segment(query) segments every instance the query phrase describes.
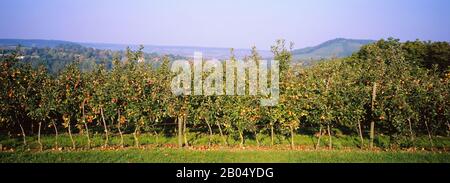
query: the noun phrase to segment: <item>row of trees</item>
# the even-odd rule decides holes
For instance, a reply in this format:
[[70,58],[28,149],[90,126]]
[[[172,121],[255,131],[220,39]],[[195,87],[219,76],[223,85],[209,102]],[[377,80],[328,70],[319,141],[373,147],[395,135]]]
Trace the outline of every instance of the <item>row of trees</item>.
[[[174,74],[169,70],[170,59],[164,58],[159,67],[137,61],[143,56],[142,48],[135,52],[127,50],[125,62],[116,56],[111,69],[102,64],[97,64],[94,69],[81,72],[78,61],[68,66],[57,76],[48,74],[44,67],[34,68],[16,59],[18,53],[1,58],[0,83],[0,125],[3,132],[20,132],[26,145],[26,135],[38,131],[38,140],[42,147],[40,140],[40,133],[55,133],[56,145],[59,132],[67,132],[72,140],[72,148],[77,148],[71,134],[76,133],[85,134],[89,148],[92,132],[103,132],[105,136],[105,146],[109,146],[109,138],[112,133],[120,135],[123,147],[123,134],[133,134],[136,147],[140,145],[139,138],[140,133],[163,133],[163,126],[173,123],[178,125],[172,128],[178,136],[179,146],[189,146],[186,135],[190,131],[197,131],[210,135],[210,145],[214,134],[220,134],[224,145],[228,144],[227,136],[237,137],[243,147],[247,136],[257,137],[262,133],[269,134],[273,146],[275,133],[289,137],[292,147],[296,145],[294,136],[301,131],[316,131],[318,135],[317,149],[323,134],[328,134],[330,149],[332,145],[331,137],[336,130],[359,136],[363,147],[365,138],[370,137],[369,147],[373,147],[373,140],[376,135],[387,135],[397,138],[408,138],[413,142],[417,135],[427,135],[432,145],[434,135],[447,135],[450,131],[450,90],[449,86],[450,76],[448,69],[440,65],[429,66],[418,63],[433,57],[439,58],[439,63],[449,63],[449,58],[441,55],[446,52],[427,54],[417,54],[422,47],[433,43],[423,42],[401,43],[397,40],[389,39],[380,41],[363,47],[359,52],[348,58],[331,60],[311,67],[291,67],[291,50],[283,40],[279,40],[272,48],[274,59],[280,61],[280,100],[278,105],[270,107],[259,106],[259,96],[174,96],[169,87]],[[260,60],[255,47],[252,53],[246,60]],[[450,48],[449,44],[439,43],[443,50]]]

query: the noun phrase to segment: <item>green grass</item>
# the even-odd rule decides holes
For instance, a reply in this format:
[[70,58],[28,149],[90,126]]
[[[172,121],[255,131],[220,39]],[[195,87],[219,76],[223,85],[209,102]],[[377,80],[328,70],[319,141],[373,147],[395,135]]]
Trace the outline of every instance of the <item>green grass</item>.
[[450,153],[417,152],[413,153],[403,152],[380,152],[358,151],[296,151],[274,150],[261,151],[255,150],[215,150],[207,151],[159,148],[153,149],[133,149],[111,150],[97,150],[79,151],[61,152],[49,151],[36,153],[26,152],[6,152],[0,153],[0,162],[4,163],[9,162],[27,162],[40,163],[56,162],[60,163],[71,162],[80,162],[98,163],[102,162],[139,163],[143,162],[154,163],[208,163],[231,162],[237,162],[268,163],[272,162],[279,163],[302,163],[306,162],[311,163],[341,163],[356,162],[361,163],[365,162],[372,163],[387,163],[398,162],[415,163],[419,162],[424,163],[435,163],[450,162]]
[[[419,149],[431,149],[431,144],[426,136],[420,137],[416,137],[413,143],[408,138],[404,139],[395,140],[388,136],[377,136],[374,141],[375,147],[382,149],[395,150],[406,149],[412,147],[416,147]],[[23,149],[38,149],[37,136],[27,136],[28,147],[24,147],[22,137],[18,136],[14,137],[10,137],[0,136],[0,143],[4,148]],[[177,138],[172,136],[157,135],[146,133],[139,135],[139,140],[141,145],[170,144],[174,145],[177,144]],[[358,136],[350,136],[340,135],[339,137],[333,136],[332,139],[334,149],[359,149],[361,144]],[[295,145],[305,148],[313,148],[317,142],[317,138],[312,135],[295,135]],[[187,137],[189,144],[196,146],[203,146],[208,145],[209,140],[209,136],[204,134],[191,132]],[[439,149],[449,149],[450,145],[450,137],[433,137],[434,148]],[[55,144],[55,135],[42,135],[41,140],[45,149],[52,149]],[[91,147],[99,147],[103,145],[105,137],[103,134],[91,134]],[[77,148],[86,148],[87,142],[86,136],[82,134],[75,134],[73,135]],[[60,134],[58,138],[58,143],[59,147],[71,147],[72,145],[68,134]],[[279,146],[288,146],[290,143],[290,137],[277,135],[274,139],[275,144]],[[271,139],[269,135],[263,134],[259,134],[258,139],[261,146],[271,146]],[[118,146],[120,143],[120,137],[117,133],[109,136],[109,145]],[[134,146],[134,139],[132,134],[124,134],[124,142],[125,146]],[[246,146],[257,146],[257,142],[253,136],[247,136],[244,142]],[[228,144],[232,146],[239,146],[239,137],[227,136]],[[215,145],[223,145],[223,139],[218,135],[213,135],[212,142]],[[321,137],[321,147],[327,147],[329,142],[328,136]],[[364,139],[366,148],[370,139]]]
[[333,150],[326,150],[328,143],[328,137],[322,137],[321,150],[314,150],[314,144],[318,141],[316,137],[305,135],[295,135],[296,150],[289,150],[289,138],[278,135],[275,139],[276,147],[270,147],[270,137],[266,135],[257,135],[261,146],[258,147],[255,138],[247,137],[245,143],[246,149],[238,149],[239,139],[232,137],[228,137],[229,147],[221,145],[222,141],[219,135],[214,136],[212,141],[214,145],[211,149],[206,148],[209,140],[209,136],[189,132],[188,140],[192,147],[185,149],[171,148],[176,146],[177,138],[163,135],[157,136],[150,134],[140,134],[140,141],[142,148],[133,148],[134,140],[132,135],[125,135],[125,149],[117,148],[121,138],[117,135],[110,137],[109,145],[114,148],[101,149],[104,142],[104,136],[100,134],[91,135],[93,149],[86,150],[86,137],[82,135],[73,135],[77,145],[77,150],[70,150],[71,142],[67,134],[60,135],[58,141],[59,147],[64,147],[59,150],[54,150],[55,139],[53,135],[45,135],[41,137],[44,147],[44,151],[40,153],[36,136],[27,137],[28,145],[24,146],[21,137],[0,137],[0,142],[4,150],[0,154],[0,162],[121,162],[152,162],[156,163],[175,162],[206,162],[210,163],[219,162],[286,162],[290,163],[313,162],[381,162],[387,163],[394,162],[427,162],[434,163],[441,162],[450,163],[450,154],[447,150],[450,145],[450,139],[446,137],[434,137],[434,147],[439,150],[434,152],[429,151],[430,143],[426,137],[416,138],[414,144],[417,148],[414,152],[405,151],[412,143],[404,140],[396,141],[385,136],[380,136],[374,141],[378,147],[376,151],[360,150],[359,137],[345,136],[333,137]]

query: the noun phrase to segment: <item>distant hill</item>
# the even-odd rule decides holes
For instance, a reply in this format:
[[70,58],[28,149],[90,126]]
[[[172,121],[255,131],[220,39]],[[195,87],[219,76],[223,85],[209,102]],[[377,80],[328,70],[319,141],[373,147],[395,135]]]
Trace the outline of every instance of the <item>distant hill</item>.
[[[327,41],[317,46],[294,50],[292,52],[295,62],[308,62],[305,64],[310,64],[309,62],[314,62],[318,60],[331,58],[334,57],[340,58],[349,56],[356,52],[364,45],[374,42],[374,40],[347,39],[339,38]],[[230,48],[197,47],[183,46],[166,46],[144,45],[144,51],[148,53],[169,54],[177,55],[185,57],[192,57],[194,52],[202,52],[204,58],[229,59],[230,57]],[[133,49],[137,49],[138,45],[113,44],[97,43],[78,43],[84,46],[99,49],[123,50],[128,46]],[[237,58],[241,59],[252,54],[250,49],[235,49],[234,53]],[[258,50],[261,57],[265,59],[271,59],[273,56],[272,52],[268,50]]]
[[0,46],[16,46],[20,45],[26,47],[31,47],[44,48],[46,47],[53,48],[60,45],[76,45],[77,43],[66,41],[56,40],[52,40],[32,39],[0,39]]
[[[52,43],[46,42],[41,44],[35,44],[34,42],[20,41],[20,43],[24,43],[20,50],[20,55],[17,59],[24,63],[30,63],[32,67],[42,66],[46,67],[49,72],[53,74],[57,74],[68,65],[78,61],[82,70],[90,70],[94,68],[95,64],[104,64],[107,69],[111,69],[113,65],[113,59],[117,58],[122,61],[126,60],[126,53],[120,50],[114,51],[107,49],[98,49],[87,47],[74,43],[57,41]],[[2,57],[10,55],[16,51],[17,42],[10,41],[2,43],[0,39],[0,57]],[[154,66],[159,66],[162,62],[164,56],[153,53],[144,53],[144,57],[142,61],[146,63],[151,64]],[[184,59],[185,58],[173,55],[163,55],[170,60]],[[62,43],[53,47],[52,47],[55,43]]]
[[[363,40],[338,38],[323,43],[317,46],[294,50],[292,51],[295,62],[310,62],[333,57],[346,57],[359,50],[361,46],[374,42],[373,40]],[[124,51],[128,45],[131,49],[137,49],[140,45],[124,44],[92,43],[81,43],[57,40],[25,39],[0,39],[0,46],[16,46],[20,44],[25,47],[33,47],[42,48],[47,47],[54,48],[60,45],[80,45],[85,47],[103,50]],[[166,46],[144,45],[144,51],[148,53],[154,53],[162,55],[165,54],[177,55],[183,57],[192,57],[195,51],[202,52],[204,58],[229,59],[230,57],[230,48],[195,47],[189,46]],[[236,57],[240,59],[251,54],[251,49],[235,49],[234,52]],[[272,53],[267,50],[258,50],[261,57],[267,59],[269,59],[273,57]]]
[[293,56],[295,60],[305,61],[310,60],[318,60],[330,58],[335,57],[340,58],[349,56],[358,51],[362,46],[376,41],[372,40],[366,40],[350,39],[338,38],[331,40],[327,41],[317,46],[294,50],[292,52]]
[[[98,49],[105,50],[120,51],[124,51],[128,46],[132,49],[137,49],[140,45],[130,44],[121,44],[99,43],[84,43],[55,40],[27,39],[0,39],[0,46],[5,47],[14,46],[20,45],[24,47],[29,47],[46,48],[44,47],[54,48],[60,45],[80,45],[85,47]],[[189,46],[170,46],[148,45],[144,45],[144,52],[150,53],[177,55],[183,57],[193,57],[194,52],[202,52],[204,58],[226,59],[230,59],[230,48],[197,47]],[[251,54],[251,49],[235,49],[234,52],[235,56],[242,59],[245,56]],[[268,58],[272,57],[272,53],[268,50],[259,50],[259,54],[264,58]]]

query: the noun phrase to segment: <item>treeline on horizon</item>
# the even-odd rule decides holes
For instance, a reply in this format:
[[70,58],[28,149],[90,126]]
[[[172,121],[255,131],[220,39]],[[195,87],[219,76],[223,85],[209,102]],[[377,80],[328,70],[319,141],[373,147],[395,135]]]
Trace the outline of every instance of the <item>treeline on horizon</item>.
[[[83,71],[88,71],[94,69],[96,65],[104,65],[109,71],[112,67],[112,63],[114,59],[123,60],[126,55],[126,51],[118,51],[98,49],[87,47],[74,43],[66,43],[64,44],[60,44],[53,47],[29,47],[20,45],[16,46],[0,46],[0,55],[4,57],[12,54],[16,54],[21,62],[29,63],[33,68],[44,67],[53,75],[57,75],[65,68],[69,65],[75,62],[79,62],[79,68]],[[163,57],[167,57],[172,60],[182,59],[183,57],[170,54],[162,55],[155,53],[143,53],[143,60],[148,63],[157,66],[160,64]]]
[[[170,70],[170,59],[166,56],[158,67],[144,62],[138,62],[143,54],[142,49],[136,51],[126,50],[126,60],[121,60],[115,57],[110,68],[105,64],[94,64],[92,69],[81,71],[79,60],[67,66],[57,75],[49,73],[47,67],[32,67],[30,63],[18,61],[19,51],[3,57],[0,62],[0,131],[5,135],[21,134],[26,145],[26,134],[36,133],[53,134],[68,133],[72,142],[72,148],[77,148],[72,137],[73,132],[85,135],[87,139],[87,147],[91,146],[90,137],[95,133],[105,134],[105,145],[109,144],[108,138],[112,135],[119,135],[123,146],[123,134],[133,134],[136,146],[140,146],[139,135],[143,133],[165,134],[171,136],[178,136],[179,147],[187,145],[186,133],[198,132],[211,137],[215,134],[221,135],[223,145],[227,145],[227,137],[238,139],[241,147],[245,145],[245,138],[254,138],[259,134],[270,135],[273,146],[275,133],[290,139],[291,146],[295,146],[294,136],[301,133],[310,134],[326,134],[330,137],[339,133],[361,137],[361,147],[374,147],[373,141],[376,136],[388,136],[395,140],[408,140],[412,145],[416,136],[427,136],[432,146],[434,136],[450,136],[450,69],[450,46],[448,42],[430,42],[416,41],[403,43],[391,38],[373,43],[362,47],[360,51],[347,58],[329,60],[309,67],[293,66],[291,50],[283,40],[278,40],[272,48],[274,59],[280,61],[280,98],[278,106],[264,107],[259,105],[259,96],[176,96],[171,93],[170,84],[174,74]],[[256,61],[261,59],[254,47],[251,55],[245,59]],[[364,142],[364,138],[370,138],[369,142]],[[231,60],[236,60],[232,55]]]

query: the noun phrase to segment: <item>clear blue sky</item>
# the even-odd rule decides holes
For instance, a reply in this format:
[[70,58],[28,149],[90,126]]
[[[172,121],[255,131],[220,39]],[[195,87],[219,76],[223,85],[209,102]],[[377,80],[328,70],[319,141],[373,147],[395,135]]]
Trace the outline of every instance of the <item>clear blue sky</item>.
[[15,38],[54,39],[84,42],[122,43],[137,44],[204,46],[246,48],[255,45],[261,49],[268,49],[275,39],[280,38],[295,42],[297,48],[307,46],[311,46],[338,37],[364,39],[378,39],[392,36],[404,40],[412,40],[417,39],[450,41],[450,0],[444,0],[2,0],[0,4],[0,38]]

